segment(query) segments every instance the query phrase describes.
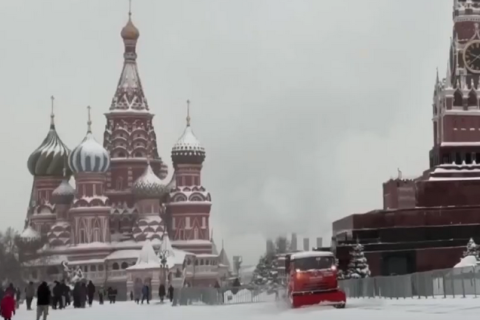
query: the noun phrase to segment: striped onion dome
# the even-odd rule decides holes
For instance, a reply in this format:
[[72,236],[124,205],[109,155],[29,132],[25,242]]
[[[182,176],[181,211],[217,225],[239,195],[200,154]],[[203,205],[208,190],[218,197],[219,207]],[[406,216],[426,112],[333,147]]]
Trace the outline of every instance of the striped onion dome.
[[132,187],[132,191],[137,198],[150,199],[155,199],[163,197],[168,191],[165,185],[162,181],[153,171],[149,162],[144,172],[134,183]]
[[[66,145],[61,140],[56,131],[52,114],[52,119],[49,131],[46,137],[41,144],[28,158],[27,165],[30,172],[33,176],[63,176],[65,164],[68,158],[70,151]],[[67,168],[66,176],[70,176],[71,174],[70,170]]]
[[86,136],[83,140],[71,153],[69,157],[69,167],[76,173],[102,173],[108,171],[110,164],[110,158],[108,152],[103,147],[103,146],[96,141],[92,133],[91,127],[90,112],[89,113],[88,128]]

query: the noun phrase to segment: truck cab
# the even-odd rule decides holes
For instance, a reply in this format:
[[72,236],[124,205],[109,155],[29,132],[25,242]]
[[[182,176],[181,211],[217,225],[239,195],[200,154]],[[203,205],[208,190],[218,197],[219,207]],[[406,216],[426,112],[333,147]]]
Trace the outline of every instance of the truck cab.
[[290,300],[293,305],[301,305],[321,303],[327,303],[332,304],[337,307],[343,307],[345,304],[345,295],[338,287],[336,260],[332,252],[321,251],[307,251],[287,255],[285,263],[287,282],[287,290]]

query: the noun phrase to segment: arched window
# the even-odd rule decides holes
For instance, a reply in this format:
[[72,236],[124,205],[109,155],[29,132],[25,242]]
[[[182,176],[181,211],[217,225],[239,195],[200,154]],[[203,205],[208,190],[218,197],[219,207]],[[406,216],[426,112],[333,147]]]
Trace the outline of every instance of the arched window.
[[78,243],[81,244],[88,243],[87,232],[86,224],[85,220],[81,219],[80,222],[79,232],[78,239]]
[[143,156],[144,155],[140,152],[136,152],[135,155],[136,158],[142,158]]
[[127,269],[128,267],[128,263],[127,262],[123,262],[121,265],[122,270],[123,269]]
[[453,106],[462,107],[463,105],[463,96],[460,90],[456,90],[454,94],[454,99]]
[[95,272],[97,271],[97,269],[96,265],[91,265],[90,267],[90,271]]
[[102,241],[101,232],[101,226],[99,218],[95,219],[93,224],[92,233],[93,242],[100,242]]
[[123,190],[123,179],[124,178],[121,177],[117,178],[116,183],[116,189],[119,190]]
[[198,228],[195,227],[194,230],[194,240],[200,239],[199,238],[199,232]]
[[478,105],[477,96],[475,91],[473,90],[471,90],[469,94],[468,101],[468,106],[471,107],[477,107]]
[[114,264],[113,262],[112,269],[115,270],[119,270],[119,264],[115,262]]

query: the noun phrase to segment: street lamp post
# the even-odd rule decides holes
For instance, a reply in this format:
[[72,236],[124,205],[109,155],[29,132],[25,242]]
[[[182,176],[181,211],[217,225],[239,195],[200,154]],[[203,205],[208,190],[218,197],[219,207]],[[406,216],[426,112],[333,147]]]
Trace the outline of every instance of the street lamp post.
[[166,287],[167,274],[168,268],[167,259],[169,255],[169,254],[168,250],[161,250],[159,254],[160,262],[160,266],[162,273],[162,284]]

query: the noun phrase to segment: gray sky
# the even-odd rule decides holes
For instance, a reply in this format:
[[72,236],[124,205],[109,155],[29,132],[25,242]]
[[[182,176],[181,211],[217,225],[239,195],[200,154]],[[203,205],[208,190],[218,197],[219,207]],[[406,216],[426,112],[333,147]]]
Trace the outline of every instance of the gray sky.
[[[264,236],[293,231],[306,235],[330,237],[332,220],[349,214],[382,207],[381,183],[396,174],[398,166],[407,175],[419,174],[428,166],[428,150],[432,144],[431,105],[436,66],[445,74],[451,29],[452,0],[349,0],[337,1],[315,0],[189,0],[133,0],[133,19],[141,34],[138,45],[139,69],[150,108],[156,115],[154,122],[161,154],[171,168],[170,151],[185,126],[185,100],[192,100],[192,127],[208,152],[202,180],[213,196],[211,222],[217,244],[223,239],[230,255],[241,254],[246,263],[254,263],[265,248]],[[4,121],[0,127],[3,161],[0,171],[3,187],[0,204],[1,226],[23,227],[32,178],[26,167],[27,158],[48,133],[50,96],[55,94],[57,130],[65,143],[72,149],[83,139],[86,129],[86,105],[92,105],[94,135],[101,141],[105,124],[103,113],[108,110],[122,66],[123,44],[119,34],[127,20],[128,0],[49,1],[11,0],[0,2],[1,57],[0,98]]]

